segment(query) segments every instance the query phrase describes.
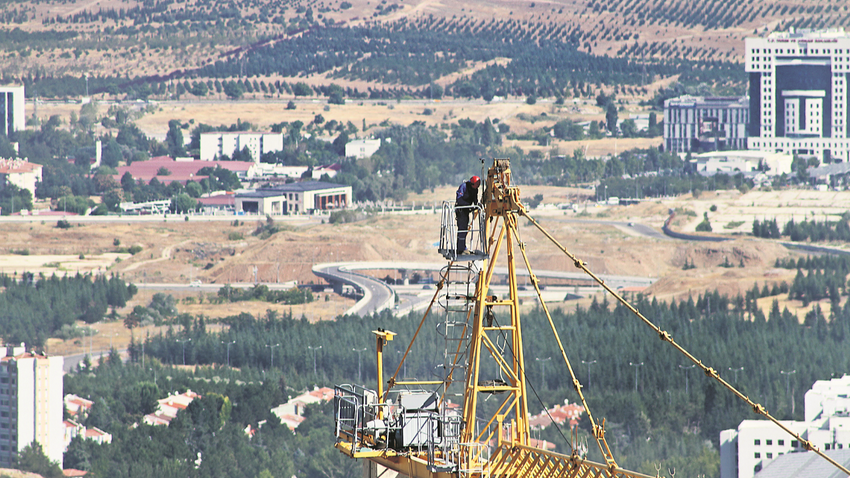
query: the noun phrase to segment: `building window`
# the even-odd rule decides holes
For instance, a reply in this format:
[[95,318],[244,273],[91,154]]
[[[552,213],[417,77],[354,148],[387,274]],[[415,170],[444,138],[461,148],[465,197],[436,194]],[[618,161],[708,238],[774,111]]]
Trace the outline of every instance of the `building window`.
[[770,439],[766,440],[766,445],[772,445],[772,441],[773,440]]
[[779,446],[784,446],[784,441],[785,440],[781,439],[777,441]]
[[827,451],[831,449],[831,444],[827,443],[826,445],[825,443],[825,450],[827,450]]
[[773,453],[768,453],[766,454],[767,458],[768,459],[772,459],[773,457]]
[[761,456],[759,452],[755,452],[754,454],[754,458],[756,459],[760,459]]
[[754,445],[758,446],[758,445],[762,444],[760,442],[760,439],[755,439],[754,441]]

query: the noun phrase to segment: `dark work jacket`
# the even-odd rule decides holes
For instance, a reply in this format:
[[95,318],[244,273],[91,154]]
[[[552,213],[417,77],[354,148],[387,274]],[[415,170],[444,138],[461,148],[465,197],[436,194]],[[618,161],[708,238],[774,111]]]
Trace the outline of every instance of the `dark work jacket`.
[[456,193],[456,206],[468,206],[478,204],[478,188],[475,188],[470,181],[464,181],[459,187]]

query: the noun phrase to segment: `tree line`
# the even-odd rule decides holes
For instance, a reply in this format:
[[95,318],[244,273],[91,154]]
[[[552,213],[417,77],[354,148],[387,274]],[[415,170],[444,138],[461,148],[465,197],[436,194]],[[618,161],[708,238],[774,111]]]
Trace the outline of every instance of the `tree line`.
[[811,221],[805,218],[800,222],[790,219],[782,228],[781,233],[776,219],[753,220],[752,234],[757,237],[778,239],[784,236],[795,242],[809,241],[814,242],[850,242],[850,212],[843,214],[839,220],[833,221],[812,219]]
[[[574,363],[595,361],[590,369],[574,364],[579,379],[586,385],[589,402],[596,415],[607,418],[613,431],[609,436],[623,465],[646,466],[645,460],[668,458],[670,450],[658,450],[656,456],[636,444],[648,436],[662,440],[679,438],[683,429],[692,429],[695,435],[714,444],[721,429],[737,427],[739,420],[752,417],[748,408],[700,374],[689,370],[687,361],[655,339],[655,334],[636,320],[627,309],[604,301],[570,311],[556,310],[553,315]],[[809,325],[801,324],[799,318],[775,302],[766,314],[754,302],[765,294],[781,293],[782,286],[776,283],[771,291],[766,283],[763,289],[756,287],[745,296],[729,297],[713,292],[668,304],[640,296],[635,299],[636,306],[683,345],[720,372],[725,379],[785,419],[802,419],[802,394],[817,379],[828,379],[848,366],[844,355],[822,353],[840,346],[850,330],[850,305],[833,308],[830,317],[814,314]],[[414,317],[394,317],[388,312],[369,317],[340,317],[337,321],[312,324],[288,314],[282,316],[269,312],[264,318],[243,314],[227,319],[228,329],[213,334],[196,321],[193,326],[145,340],[145,353],[169,363],[182,363],[184,346],[186,364],[224,364],[229,350],[230,366],[282,371],[290,384],[350,382],[372,383],[376,377],[373,363],[356,350],[371,350],[373,339],[366,331],[379,326],[398,333],[403,342],[414,334],[419,321]],[[538,366],[527,363],[525,372],[542,402],[533,406],[575,401],[568,375],[552,363]],[[442,364],[442,342],[420,341],[403,368],[408,378],[431,379]],[[524,337],[538,337],[533,354],[539,358],[560,356],[555,343],[549,339],[548,324],[539,309],[524,315]],[[385,355],[389,373],[396,369],[399,359],[390,351]],[[796,369],[789,391],[779,370]],[[140,361],[140,346],[134,346],[133,361]],[[612,356],[600,351],[613,349],[622,352]],[[747,371],[739,376],[728,371],[742,368]],[[796,415],[791,415],[791,400],[796,401]],[[705,451],[696,446],[694,460]],[[644,364],[636,370],[628,364]]]
[[93,275],[89,274],[59,277],[55,275],[48,277],[25,272],[19,275],[0,274],[0,283],[5,288],[0,295],[0,335],[6,343],[16,343],[25,342],[32,347],[41,347],[47,339],[64,327],[73,327],[75,321],[81,320],[87,323],[93,323],[102,320],[109,312],[110,307],[113,315],[116,308],[123,307],[136,291],[136,286],[128,285],[118,276]]

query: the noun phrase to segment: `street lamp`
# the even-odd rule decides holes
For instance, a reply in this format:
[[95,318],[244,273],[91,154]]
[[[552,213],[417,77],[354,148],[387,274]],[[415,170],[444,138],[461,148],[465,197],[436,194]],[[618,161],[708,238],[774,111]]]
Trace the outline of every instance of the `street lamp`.
[[189,342],[193,339],[189,338],[187,339],[176,339],[176,343],[177,342],[182,344],[182,355],[183,365],[185,366],[185,342]]
[[689,366],[678,365],[679,369],[684,369],[686,374],[686,395],[688,392],[688,387],[689,389],[688,380],[688,371],[696,367],[696,364],[693,364]]
[[321,345],[317,347],[309,346],[308,345],[308,349],[309,349],[313,352],[314,372],[314,377],[317,378],[316,359],[316,350],[318,350],[323,349]]
[[728,370],[734,372],[735,374],[735,384],[737,385],[738,383],[737,378],[738,372],[745,370],[743,366],[738,368],[733,368],[729,367]]
[[[403,377],[407,377],[406,370],[406,361],[403,361],[402,364],[402,373]],[[405,352],[399,350],[395,352],[398,354],[402,354]],[[401,360],[403,360],[403,354]]]
[[358,355],[358,382],[362,383],[361,364],[361,353],[368,350],[368,348],[359,349],[355,348],[352,348],[352,351],[355,351]]
[[540,363],[541,372],[543,385],[544,386],[546,385],[545,376],[545,362],[547,362],[551,360],[551,356],[544,359],[538,358],[534,359]]
[[597,360],[587,361],[582,360],[581,363],[587,365],[588,373],[588,388],[590,388],[591,382],[591,373],[590,366],[597,363]]
[[228,369],[230,366],[229,355],[229,351],[230,345],[234,344],[237,342],[235,340],[230,342],[225,342],[223,341],[220,343],[225,344],[226,344],[227,348],[227,353],[226,355],[227,359],[227,363]]
[[635,367],[635,390],[637,393],[638,389],[638,368],[644,366],[644,362],[637,363],[629,362],[629,365]]
[[271,345],[267,345],[264,347],[269,348],[270,348],[270,369],[273,368],[273,354],[274,348],[280,346],[279,342],[278,344]]
[[789,392],[789,381],[790,375],[795,374],[797,370],[793,370],[788,372],[784,371],[780,371],[780,373],[786,377],[786,395],[790,397],[791,405],[792,410],[791,413],[793,416],[794,412],[794,406],[795,404],[792,396],[791,398]]

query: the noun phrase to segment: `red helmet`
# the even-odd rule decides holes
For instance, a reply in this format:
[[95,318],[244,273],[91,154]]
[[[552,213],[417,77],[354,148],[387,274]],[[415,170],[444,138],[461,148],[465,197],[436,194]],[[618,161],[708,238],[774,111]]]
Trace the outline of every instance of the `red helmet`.
[[470,179],[471,184],[475,187],[479,187],[481,181],[480,177],[476,176],[472,176]]

